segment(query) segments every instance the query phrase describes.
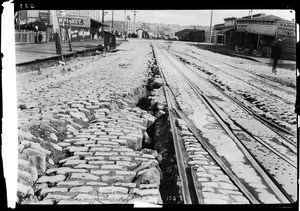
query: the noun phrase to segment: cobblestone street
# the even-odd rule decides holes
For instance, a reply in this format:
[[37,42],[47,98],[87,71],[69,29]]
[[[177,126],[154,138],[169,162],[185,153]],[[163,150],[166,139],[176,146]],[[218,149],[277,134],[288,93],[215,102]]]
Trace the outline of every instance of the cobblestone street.
[[298,140],[300,114],[299,85],[299,71],[296,61],[297,28],[295,12],[292,5],[279,4],[277,9],[202,9],[136,9],[136,3],[130,8],[130,1],[106,8],[99,2],[82,2],[77,10],[74,1],[67,8],[52,9],[53,4],[48,8],[32,2],[17,2],[3,2],[3,26],[2,68],[3,106],[1,154],[3,162],[3,205],[12,208],[27,208],[31,209],[55,206],[54,209],[81,206],[99,209],[111,205],[125,208],[166,208],[175,206],[194,205],[202,211],[223,205],[227,208],[246,208],[256,205],[266,208],[295,208],[299,197]]
[[[151,49],[148,42],[132,41],[122,45],[116,53],[104,54],[83,58],[79,57],[61,66],[23,74],[17,75],[18,97],[19,149],[19,171],[18,194],[23,196],[29,195],[32,200],[39,204],[72,204],[131,203],[138,201],[161,204],[162,200],[158,189],[161,177],[161,171],[157,162],[158,153],[154,150],[142,148],[142,143],[148,136],[146,130],[156,120],[154,116],[135,106],[140,98],[146,95],[146,86],[151,56]],[[34,190],[28,186],[34,184]],[[39,192],[36,197],[33,193]],[[36,169],[31,167],[36,165]]]

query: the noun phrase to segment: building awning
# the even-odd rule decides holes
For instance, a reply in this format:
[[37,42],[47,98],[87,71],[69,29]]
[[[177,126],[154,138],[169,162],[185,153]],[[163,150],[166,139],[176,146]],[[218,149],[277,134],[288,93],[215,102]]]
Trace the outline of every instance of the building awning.
[[103,24],[100,22],[94,19],[90,19],[91,21],[91,26],[93,26],[97,27],[97,26],[110,27],[108,25],[104,24]]
[[226,32],[235,28],[235,26],[230,27],[225,29],[222,29],[223,32]]
[[222,32],[226,32],[230,30],[235,28],[235,26],[226,26],[228,27],[224,27],[216,29],[218,31]]

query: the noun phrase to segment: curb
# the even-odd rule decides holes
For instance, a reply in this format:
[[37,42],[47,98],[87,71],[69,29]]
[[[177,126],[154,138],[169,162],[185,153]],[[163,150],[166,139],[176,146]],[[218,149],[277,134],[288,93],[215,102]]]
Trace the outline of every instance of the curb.
[[[52,56],[44,58],[34,60],[26,62],[17,63],[16,66],[21,66],[29,64],[32,64],[37,62],[41,62],[49,60],[56,59],[61,57],[61,55],[54,55],[56,56]],[[93,51],[98,50],[101,48],[99,47],[95,47],[93,48],[88,48],[84,50],[76,51],[74,51],[69,53],[61,54],[65,57],[69,57],[75,54],[79,54],[84,53],[89,51]]]

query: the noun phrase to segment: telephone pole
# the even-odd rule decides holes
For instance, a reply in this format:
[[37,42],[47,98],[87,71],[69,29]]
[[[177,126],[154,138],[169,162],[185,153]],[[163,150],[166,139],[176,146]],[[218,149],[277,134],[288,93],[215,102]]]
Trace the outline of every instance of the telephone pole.
[[109,12],[104,12],[104,10],[102,10],[102,22],[103,26],[102,24],[102,30],[101,35],[102,33],[102,38],[104,38],[104,25],[103,27],[104,23],[104,16]]
[[126,10],[124,11],[125,15],[124,18],[125,16],[124,25],[124,29],[125,41],[127,41],[127,33],[126,29],[127,23],[127,19]]
[[211,14],[210,25],[209,40],[209,43],[211,43],[211,39],[212,35],[211,33],[212,29],[212,22],[213,14],[213,10],[211,10]]
[[251,9],[250,12],[250,18],[254,17],[253,16],[253,9]]
[[51,10],[52,23],[54,34],[55,32],[55,42],[56,50],[56,54],[60,54],[61,56],[62,61],[64,61],[64,58],[62,52],[61,40],[60,33],[60,27],[58,22],[57,11],[55,10]]
[[[102,23],[103,25],[104,23],[104,10],[102,10]],[[102,33],[101,31],[102,38],[104,38],[104,28],[102,24]]]
[[131,12],[135,13],[134,14],[134,24],[133,29],[135,33],[136,28],[135,30],[135,26],[136,14],[138,11],[135,10]]
[[114,14],[114,10],[112,10],[112,20],[111,27],[111,31],[113,31],[113,20]]

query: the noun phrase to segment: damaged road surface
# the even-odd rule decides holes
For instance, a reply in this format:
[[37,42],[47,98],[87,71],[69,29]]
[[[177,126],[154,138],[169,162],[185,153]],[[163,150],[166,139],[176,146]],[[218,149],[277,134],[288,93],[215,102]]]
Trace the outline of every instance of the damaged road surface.
[[[81,58],[75,58],[63,65],[46,68],[42,71],[25,73],[17,75],[18,121],[19,160],[18,165],[18,188],[17,195],[19,204],[109,204],[118,203],[131,204],[137,201],[141,202],[157,204],[167,203],[167,193],[177,197],[176,203],[180,203],[176,190],[176,166],[172,153],[171,139],[167,137],[161,143],[157,143],[157,136],[166,130],[170,133],[168,128],[158,131],[156,123],[166,125],[167,117],[166,105],[158,74],[154,63],[152,51],[149,42],[135,40],[119,45],[120,51],[112,54],[104,54]],[[170,176],[163,180],[165,174]],[[160,190],[161,185],[165,190]]]

